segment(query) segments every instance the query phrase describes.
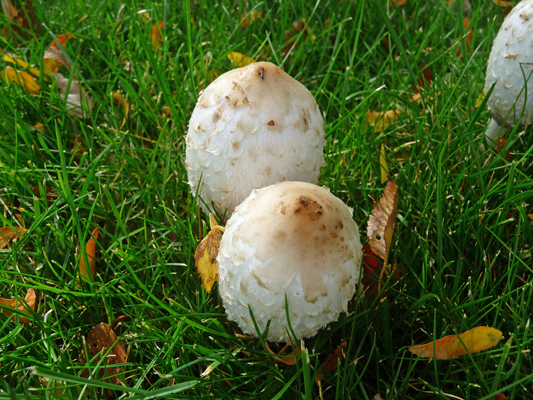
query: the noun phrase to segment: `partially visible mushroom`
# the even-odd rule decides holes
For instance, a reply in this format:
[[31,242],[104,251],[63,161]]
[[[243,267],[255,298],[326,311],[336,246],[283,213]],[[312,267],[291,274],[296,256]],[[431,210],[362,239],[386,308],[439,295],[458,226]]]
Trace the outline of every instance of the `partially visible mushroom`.
[[533,0],[523,0],[513,8],[504,21],[493,44],[488,63],[486,76],[485,89],[487,93],[494,83],[494,89],[487,103],[491,111],[492,119],[489,124],[486,134],[487,140],[490,144],[494,143],[499,133],[503,132],[517,124],[526,125],[533,122],[533,79],[532,75],[533,69],[533,48],[531,44],[533,40]]
[[323,163],[324,129],[319,107],[310,92],[300,83],[273,64],[266,62],[258,62],[223,74],[207,87],[200,97],[191,117],[187,136],[186,163],[189,181],[193,195],[197,193],[207,206],[202,203],[203,210],[230,216],[236,206],[244,200],[254,188],[260,188],[280,181],[293,180],[316,183]]
[[302,182],[282,182],[253,192],[244,202],[239,205],[228,222],[221,242],[218,256],[219,290],[229,319],[236,322],[245,334],[257,335],[248,307],[252,310],[256,322],[262,334],[270,320],[267,340],[277,342],[289,342],[286,302],[289,309],[290,323],[297,339],[314,336],[320,328],[338,319],[340,312],[346,312],[348,302],[355,294],[355,286],[359,279],[362,250],[358,228],[352,217],[352,210],[325,188]]

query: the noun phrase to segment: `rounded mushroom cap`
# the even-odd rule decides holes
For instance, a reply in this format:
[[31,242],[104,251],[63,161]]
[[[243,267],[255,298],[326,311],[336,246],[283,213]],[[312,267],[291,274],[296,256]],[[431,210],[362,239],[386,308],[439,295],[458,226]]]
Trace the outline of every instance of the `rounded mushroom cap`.
[[219,289],[228,318],[238,324],[245,334],[257,335],[249,311],[250,306],[259,329],[264,331],[270,319],[270,326],[266,339],[272,341],[289,341],[285,299],[289,305],[290,323],[298,339],[313,336],[320,328],[337,319],[340,313],[346,311],[348,302],[354,295],[359,276],[362,251],[358,228],[352,218],[352,210],[325,188],[302,182],[282,182],[253,192],[236,210],[228,222],[221,243],[218,257]]
[[[496,81],[496,84],[487,104],[491,111],[492,116],[499,125],[510,127],[519,122],[523,124],[530,123],[533,116],[533,79],[531,75],[533,71],[533,48],[531,44],[533,40],[533,0],[524,0],[515,6],[504,21],[493,44],[487,68],[485,88],[486,93]],[[524,109],[525,115],[523,119],[518,121]],[[527,105],[525,102],[527,92]]]
[[227,216],[231,215],[235,207],[247,197],[253,189],[267,186],[280,181],[293,180],[317,183],[324,160],[323,153],[325,132],[319,108],[311,93],[300,83],[273,64],[266,62],[258,62],[223,74],[210,84],[201,95],[191,117],[187,136],[186,163],[189,181],[193,194],[198,193],[209,209],[202,204],[204,210],[223,214],[227,209]]

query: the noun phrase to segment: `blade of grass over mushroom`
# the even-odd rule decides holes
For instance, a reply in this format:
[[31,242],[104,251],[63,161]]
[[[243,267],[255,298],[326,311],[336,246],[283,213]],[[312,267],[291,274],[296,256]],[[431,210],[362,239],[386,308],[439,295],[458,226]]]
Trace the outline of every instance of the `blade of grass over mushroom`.
[[442,360],[448,360],[468,354],[476,353],[490,348],[496,345],[503,337],[501,331],[490,327],[477,327],[458,335],[449,335],[435,341],[424,344],[409,347],[409,351],[422,358],[434,358]]

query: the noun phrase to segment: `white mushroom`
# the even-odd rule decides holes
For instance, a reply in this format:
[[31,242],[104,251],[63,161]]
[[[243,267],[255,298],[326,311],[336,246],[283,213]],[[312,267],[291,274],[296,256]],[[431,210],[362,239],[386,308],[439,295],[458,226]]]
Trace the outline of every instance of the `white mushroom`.
[[254,190],[280,181],[293,180],[317,183],[323,163],[324,129],[319,107],[311,94],[304,86],[273,64],[266,62],[258,62],[223,74],[210,84],[201,95],[190,119],[187,137],[186,161],[189,183],[194,196],[197,192],[209,208],[202,205],[204,210],[223,214],[226,210],[228,218],[236,207]]
[[[533,118],[533,80],[531,76],[533,69],[533,0],[524,0],[515,6],[505,19],[493,44],[487,68],[485,87],[486,93],[496,83],[493,91],[487,103],[490,109],[493,120],[490,121],[486,134],[489,143],[494,142],[499,133],[517,124],[525,125],[531,123]],[[524,116],[520,118],[524,111]]]
[[220,246],[218,257],[219,291],[229,319],[236,322],[245,334],[257,335],[248,307],[250,308],[262,334],[270,320],[267,341],[289,342],[286,301],[289,308],[290,322],[297,339],[313,336],[320,328],[338,319],[340,312],[346,312],[348,302],[355,294],[355,286],[359,279],[362,250],[358,227],[352,217],[352,210],[325,188],[302,182],[282,182],[253,192],[244,202],[239,205],[228,222]]

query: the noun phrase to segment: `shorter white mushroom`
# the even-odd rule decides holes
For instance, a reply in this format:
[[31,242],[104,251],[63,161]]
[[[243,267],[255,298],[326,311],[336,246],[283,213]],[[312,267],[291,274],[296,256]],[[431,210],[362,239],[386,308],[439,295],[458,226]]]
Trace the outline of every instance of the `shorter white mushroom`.
[[286,304],[292,328],[297,339],[314,336],[320,328],[338,319],[340,312],[347,312],[347,305],[354,295],[359,276],[362,253],[358,227],[352,217],[352,210],[325,188],[302,182],[282,182],[255,191],[237,207],[227,224],[218,255],[219,290],[229,319],[236,322],[245,334],[258,335],[249,311],[250,307],[261,334],[271,321],[266,340],[277,342],[289,342],[289,331]]
[[504,21],[494,41],[490,55],[487,68],[485,87],[487,93],[494,84],[494,89],[487,103],[491,111],[492,118],[486,131],[486,137],[489,144],[493,144],[499,134],[503,136],[506,130],[518,124],[525,125],[533,123],[533,79],[532,75],[533,69],[533,0],[523,0],[513,8]]

